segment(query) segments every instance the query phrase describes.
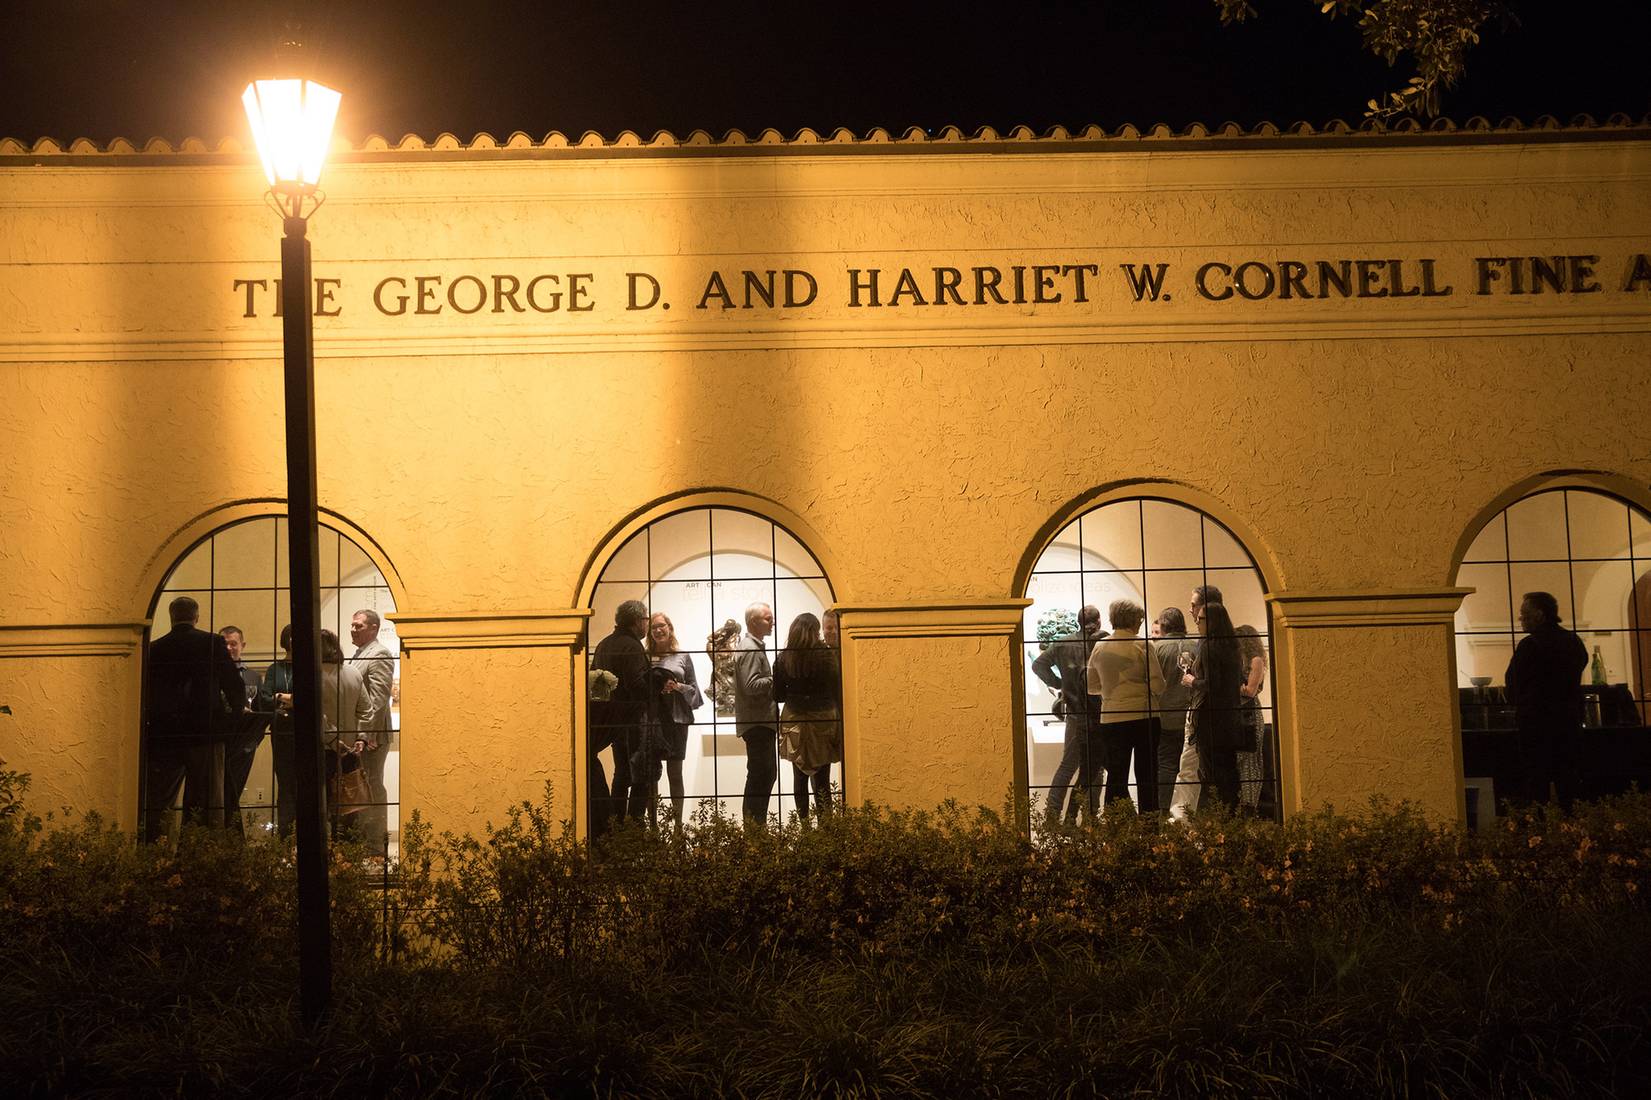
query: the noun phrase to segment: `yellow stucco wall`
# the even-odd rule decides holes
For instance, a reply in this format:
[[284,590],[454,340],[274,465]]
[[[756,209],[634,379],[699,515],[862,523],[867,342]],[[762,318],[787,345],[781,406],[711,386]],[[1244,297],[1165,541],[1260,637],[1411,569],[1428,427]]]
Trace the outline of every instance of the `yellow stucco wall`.
[[138,656],[143,624],[111,624],[100,626],[0,627],[0,697],[14,714],[0,716],[0,757],[9,769],[26,772],[34,778],[29,801],[41,812],[94,810],[120,819],[135,820],[138,756],[136,721],[141,693]]
[[[316,276],[340,278],[341,315],[316,321],[319,498],[375,541],[398,576],[401,614],[439,624],[479,614],[529,622],[423,653],[411,648],[404,676],[404,800],[445,824],[469,827],[550,780],[566,791],[579,773],[572,671],[580,640],[532,625],[539,608],[576,608],[595,553],[631,515],[684,490],[723,489],[806,518],[840,600],[929,623],[932,606],[1012,602],[1041,532],[1110,486],[1147,481],[1166,494],[1216,502],[1256,556],[1275,594],[1448,589],[1462,532],[1508,489],[1550,471],[1600,471],[1636,492],[1651,482],[1650,292],[1621,290],[1628,257],[1651,250],[1651,133],[1625,139],[1463,143],[1313,142],[1036,146],[1025,149],[671,154],[359,153],[328,169],[329,201],[312,223]],[[147,616],[159,556],[181,528],[225,504],[284,495],[278,321],[246,316],[234,279],[275,277],[278,232],[249,159],[229,154],[166,158],[0,156],[0,692],[19,714],[0,723],[0,756],[28,766],[51,797],[132,817],[135,658],[80,658],[5,642],[26,627],[129,623]],[[1448,627],[1370,612],[1351,626],[1276,629],[1287,807],[1357,804],[1378,789],[1451,817],[1461,809]],[[849,721],[851,795],[905,806],[950,797],[997,806],[1018,773],[1010,626],[854,641],[860,705]],[[1431,256],[1457,293],[1439,299],[1210,302],[1191,294],[1191,269],[1205,260]],[[848,268],[1059,262],[1097,264],[1089,304],[851,309],[841,275]],[[421,274],[591,272],[594,311],[383,317],[371,304],[376,283]],[[1473,256],[1600,254],[1598,294],[1472,295]],[[809,269],[821,276],[818,305],[797,312],[693,309],[710,269]],[[1172,301],[1132,303],[1117,265],[1171,262]],[[625,311],[625,271],[656,274],[673,310]],[[909,734],[922,712],[944,726],[929,740]]]
[[415,652],[404,666],[403,727],[411,732],[402,749],[402,800],[445,828],[479,833],[489,819],[499,821],[499,808],[526,800],[541,801],[550,785],[558,815],[572,818],[573,777],[570,649],[520,648],[466,648]]
[[1320,687],[1299,701],[1294,720],[1298,734],[1294,757],[1299,804],[1357,809],[1371,792],[1396,801],[1405,797],[1436,809],[1450,808],[1457,800],[1457,777],[1461,767],[1458,736],[1453,727],[1456,704],[1454,681],[1441,678],[1437,651],[1449,644],[1448,628],[1441,626],[1401,626],[1381,629],[1312,630],[1293,634],[1291,673],[1297,683],[1314,683]]
[[1019,744],[1010,670],[1019,664],[1019,647],[1012,644],[1025,599],[990,603],[907,603],[879,606],[841,605],[840,614],[843,645],[845,722],[856,731],[845,745],[845,795],[854,802],[866,800],[901,809],[930,808],[944,797],[1000,809],[1015,791],[1025,789],[1024,749]]

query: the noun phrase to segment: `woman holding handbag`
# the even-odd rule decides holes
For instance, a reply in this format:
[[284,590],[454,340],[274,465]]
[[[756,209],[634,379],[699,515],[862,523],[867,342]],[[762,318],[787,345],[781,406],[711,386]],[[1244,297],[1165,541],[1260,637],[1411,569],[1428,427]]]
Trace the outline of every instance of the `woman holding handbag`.
[[[371,714],[371,703],[360,671],[346,662],[337,634],[324,628],[320,633],[322,669],[322,743],[325,751],[327,814],[333,818],[336,832],[346,833],[345,826],[353,824],[354,816],[373,803],[365,773],[361,770],[361,753],[373,745],[363,728]],[[291,714],[293,695],[290,691],[272,693],[278,714]],[[283,649],[289,648],[290,632],[283,631]]]
[[831,765],[842,759],[842,732],[840,712],[840,668],[836,651],[823,641],[820,620],[812,613],[802,613],[791,624],[785,648],[774,665],[773,698],[781,707],[778,753],[793,764],[794,797],[798,816],[807,819],[811,785],[816,813],[831,812]]
[[346,660],[337,636],[331,631],[321,630],[322,665],[323,745],[328,752],[329,793],[336,831],[352,833],[357,815],[374,801],[362,766],[361,753],[375,745],[363,728],[371,723],[372,704],[361,672]]

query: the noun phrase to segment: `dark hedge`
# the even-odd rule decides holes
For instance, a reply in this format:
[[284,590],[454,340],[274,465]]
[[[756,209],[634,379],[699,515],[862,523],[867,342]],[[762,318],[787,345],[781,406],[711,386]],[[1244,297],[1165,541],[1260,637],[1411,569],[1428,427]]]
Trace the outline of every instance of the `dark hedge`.
[[374,882],[360,853],[339,851],[335,865],[336,1009],[311,1035],[295,1022],[294,886],[290,848],[191,831],[174,847],[145,846],[95,818],[45,822],[19,808],[16,776],[0,777],[0,1078],[29,1094],[987,1096],[1645,1095],[1651,1088],[1651,929],[1645,898],[1651,855],[1651,798],[1639,794],[1562,813],[1537,809],[1476,837],[1430,823],[1409,807],[1374,804],[1357,814],[1300,815],[1283,825],[1214,815],[1183,825],[1118,813],[1093,828],[1028,838],[1006,815],[948,807],[927,815],[861,809],[777,833],[704,817],[679,834],[627,831],[593,850],[574,839],[546,802],[522,807],[484,837],[435,836],[414,819],[390,886]]

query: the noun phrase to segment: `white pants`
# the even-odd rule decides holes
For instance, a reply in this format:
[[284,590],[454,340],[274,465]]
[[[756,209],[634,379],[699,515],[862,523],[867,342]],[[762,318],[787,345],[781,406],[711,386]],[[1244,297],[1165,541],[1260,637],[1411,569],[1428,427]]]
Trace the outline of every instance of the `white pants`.
[[1199,795],[1198,754],[1195,746],[1190,739],[1184,744],[1169,810],[1172,820],[1183,820],[1197,809]]

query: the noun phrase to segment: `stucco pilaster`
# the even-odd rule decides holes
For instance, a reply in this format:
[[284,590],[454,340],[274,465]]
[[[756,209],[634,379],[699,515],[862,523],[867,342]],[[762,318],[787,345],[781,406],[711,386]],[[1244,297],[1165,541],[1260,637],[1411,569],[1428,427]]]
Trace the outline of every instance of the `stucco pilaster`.
[[1028,599],[840,605],[845,733],[845,792],[849,804],[870,801],[897,808],[930,808],[949,798],[965,805],[997,806],[1025,789],[1025,758],[1016,732],[1015,640]]
[[392,616],[403,650],[401,776],[403,813],[418,810],[435,828],[480,834],[486,822],[501,822],[509,805],[542,798],[545,782],[552,783],[558,815],[579,820],[573,776],[583,774],[583,738],[575,736],[575,724],[583,719],[576,652],[582,644],[588,609],[509,613],[399,613]]
[[96,811],[129,828],[135,827],[140,728],[135,718],[141,708],[140,652],[146,621],[85,624],[0,624],[0,702],[12,708],[11,716],[0,715],[0,758],[7,769],[29,773],[33,778],[27,804],[39,811]]
[[1464,821],[1460,724],[1452,642],[1453,615],[1470,588],[1281,591],[1272,595],[1282,792],[1285,812],[1334,807],[1355,811],[1375,795],[1416,802],[1432,817]]

